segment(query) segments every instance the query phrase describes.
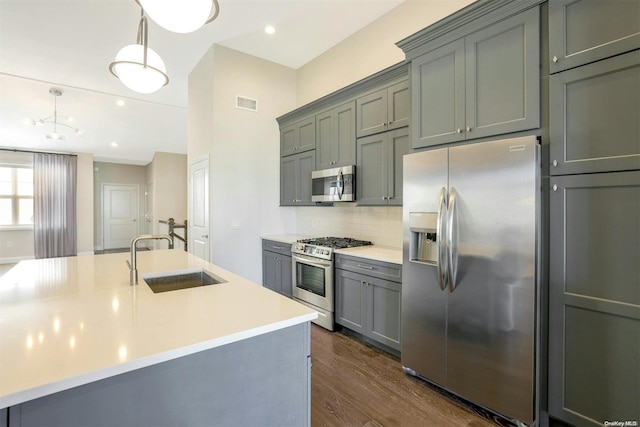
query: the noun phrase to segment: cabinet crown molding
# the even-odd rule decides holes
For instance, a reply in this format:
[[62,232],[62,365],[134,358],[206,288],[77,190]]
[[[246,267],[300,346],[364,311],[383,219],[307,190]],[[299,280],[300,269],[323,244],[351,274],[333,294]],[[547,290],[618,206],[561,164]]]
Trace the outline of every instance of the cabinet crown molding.
[[470,34],[487,26],[541,4],[545,0],[479,0],[456,12],[396,43],[405,53],[407,62],[429,51]]
[[281,116],[276,118],[280,127],[294,122],[310,115],[314,115],[323,111],[330,107],[334,107],[363,95],[367,92],[385,85],[389,85],[408,78],[409,72],[409,65],[406,61],[402,61],[345,87],[309,103]]

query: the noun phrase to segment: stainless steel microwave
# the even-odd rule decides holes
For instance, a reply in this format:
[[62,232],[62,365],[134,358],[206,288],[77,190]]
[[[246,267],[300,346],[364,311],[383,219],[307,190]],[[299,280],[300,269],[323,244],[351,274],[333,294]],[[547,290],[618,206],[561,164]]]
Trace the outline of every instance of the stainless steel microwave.
[[356,184],[355,175],[355,165],[321,170],[312,172],[312,201],[317,202],[351,202],[356,200],[355,195]]

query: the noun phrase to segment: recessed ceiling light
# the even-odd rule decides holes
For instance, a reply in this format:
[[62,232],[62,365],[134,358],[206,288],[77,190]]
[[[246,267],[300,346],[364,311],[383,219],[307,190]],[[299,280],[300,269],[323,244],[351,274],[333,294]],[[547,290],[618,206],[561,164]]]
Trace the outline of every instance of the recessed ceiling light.
[[111,142],[111,147],[117,147],[118,145],[118,143],[116,142]]
[[125,101],[121,99],[117,100],[116,103],[117,105],[123,107],[121,106],[125,106]]
[[270,25],[266,26],[264,31],[268,34],[274,34],[276,31],[274,27]]

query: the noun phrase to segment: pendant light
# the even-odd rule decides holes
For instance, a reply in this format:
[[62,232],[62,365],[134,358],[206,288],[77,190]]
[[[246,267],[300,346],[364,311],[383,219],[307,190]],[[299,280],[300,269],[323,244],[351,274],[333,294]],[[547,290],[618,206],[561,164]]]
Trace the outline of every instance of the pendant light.
[[57,98],[63,95],[63,89],[54,87],[49,89],[49,93],[54,97],[54,107],[53,116],[39,119],[29,119],[29,124],[33,126],[43,126],[46,124],[53,124],[53,130],[45,134],[45,138],[53,140],[64,140],[65,136],[58,131],[58,126],[62,126],[73,130],[76,135],[81,135],[84,133],[81,129],[62,123],[58,123],[57,116]]
[[138,29],[137,39],[137,43],[125,46],[116,55],[115,61],[110,64],[109,68],[112,74],[118,78],[127,87],[135,92],[147,94],[155,92],[164,86],[168,84],[169,80],[164,62],[157,53],[148,47],[148,25],[144,10],[141,10],[141,17]]
[[217,0],[135,0],[145,11],[148,16],[156,23],[160,26],[170,31],[178,33],[190,33],[211,22],[216,19],[219,13],[219,5]]

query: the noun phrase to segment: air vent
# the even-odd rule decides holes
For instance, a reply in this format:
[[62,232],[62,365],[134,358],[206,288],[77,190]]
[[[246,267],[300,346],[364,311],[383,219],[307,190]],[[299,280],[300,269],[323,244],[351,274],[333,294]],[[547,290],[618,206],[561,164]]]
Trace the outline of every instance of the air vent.
[[250,111],[257,112],[257,100],[237,95],[236,98],[236,108]]

